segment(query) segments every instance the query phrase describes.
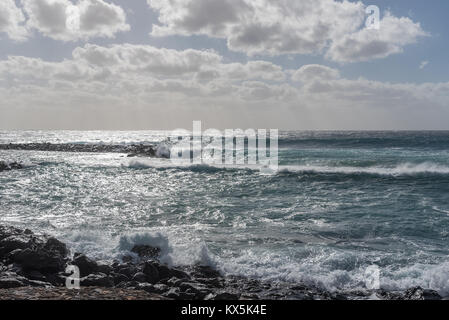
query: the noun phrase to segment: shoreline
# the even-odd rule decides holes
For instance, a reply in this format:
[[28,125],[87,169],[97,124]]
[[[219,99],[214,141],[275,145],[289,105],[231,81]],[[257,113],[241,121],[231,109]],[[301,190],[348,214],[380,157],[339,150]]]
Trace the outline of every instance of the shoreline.
[[[98,262],[81,253],[71,253],[65,244],[48,235],[38,235],[27,229],[23,230],[13,227],[0,225],[0,300],[131,300],[305,300],[440,300],[445,299],[432,290],[426,290],[419,287],[393,292],[378,290],[330,292],[320,288],[300,283],[268,282],[237,276],[224,276],[210,267],[197,265],[191,266],[169,267],[158,260],[160,249],[146,245],[135,245],[130,254],[110,263]],[[65,272],[68,265],[79,267],[80,274],[80,289],[69,289],[65,287],[67,277],[71,275]]]
[[7,144],[0,144],[0,150],[31,151],[58,152],[69,152],[92,153],[119,153],[128,154],[128,157],[157,157],[157,147],[153,145],[143,144],[118,145],[110,144],[87,144],[65,143],[54,144],[54,143],[11,143]]

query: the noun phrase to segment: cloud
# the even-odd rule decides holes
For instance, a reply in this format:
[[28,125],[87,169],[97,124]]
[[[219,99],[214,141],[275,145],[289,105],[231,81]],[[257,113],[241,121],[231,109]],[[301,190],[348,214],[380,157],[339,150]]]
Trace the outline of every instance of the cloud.
[[57,40],[68,41],[85,40],[96,37],[105,37],[112,38],[116,33],[130,30],[130,26],[126,22],[126,15],[124,11],[120,6],[100,0],[81,0],[75,4],[68,0],[22,0],[25,13],[28,15],[27,27],[38,31],[46,36]]
[[335,69],[326,66],[313,64],[311,65],[306,65],[297,70],[293,73],[291,77],[293,81],[306,82],[316,80],[334,80],[340,77],[339,71]]
[[13,40],[22,41],[26,39],[28,32],[24,26],[25,18],[21,9],[17,7],[14,0],[2,0],[0,3],[0,33],[6,33],[7,36]]
[[388,13],[380,22],[380,27],[378,30],[374,29],[363,29],[357,32],[351,33],[333,41],[327,53],[327,57],[334,61],[345,62],[350,62],[367,61],[386,57],[403,51],[404,46],[411,44],[416,43],[419,38],[428,35],[422,29],[419,23],[415,23],[408,18],[397,18]]
[[257,0],[147,0],[150,7],[159,13],[159,25],[153,25],[152,36],[182,35],[206,35],[210,37],[226,39],[229,48],[234,51],[243,52],[251,56],[258,55],[306,54],[325,54],[331,60],[342,62],[351,62],[382,58],[402,51],[404,46],[416,42],[418,38],[425,34],[420,25],[407,18],[397,18],[389,14],[385,16],[378,31],[364,29],[366,17],[365,6],[360,2],[325,0],[309,0],[297,1],[281,0],[277,1]]
[[[8,127],[13,119],[19,119],[24,126],[32,119],[37,123],[54,128],[73,128],[87,119],[110,119],[109,128],[123,128],[123,123],[135,124],[139,129],[144,127],[144,119],[151,119],[153,127],[162,124],[169,127],[175,120],[176,126],[194,117],[208,121],[212,125],[224,125],[232,120],[235,127],[248,120],[263,124],[301,129],[337,128],[399,128],[402,123],[418,128],[422,119],[443,119],[448,114],[449,94],[449,83],[423,84],[397,83],[385,83],[361,78],[353,80],[343,78],[338,70],[322,65],[305,65],[296,70],[286,70],[275,64],[265,61],[250,61],[246,63],[225,63],[222,56],[211,50],[178,50],[158,48],[146,45],[121,44],[107,47],[89,44],[74,50],[71,58],[56,62],[21,56],[12,56],[0,61],[0,84],[1,114],[0,125]],[[59,122],[59,118],[73,117],[71,121]],[[48,119],[55,119],[52,126]]]

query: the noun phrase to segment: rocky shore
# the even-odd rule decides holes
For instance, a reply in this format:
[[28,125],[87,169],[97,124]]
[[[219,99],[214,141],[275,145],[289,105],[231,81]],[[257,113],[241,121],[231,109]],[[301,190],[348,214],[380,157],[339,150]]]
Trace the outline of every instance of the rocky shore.
[[[366,299],[439,300],[443,299],[437,292],[420,288],[412,288],[403,292],[387,292],[382,290],[372,291],[331,293],[314,286],[277,282],[262,282],[257,280],[231,276],[225,277],[212,268],[198,265],[187,267],[169,267],[158,261],[160,249],[145,245],[135,245],[130,254],[110,263],[102,263],[94,260],[81,253],[72,254],[64,243],[48,235],[38,235],[27,229],[23,230],[9,226],[0,226],[0,299],[84,300],[88,299],[113,300],[159,300],[164,299],[187,300],[211,300],[282,299],[309,300],[313,299],[326,300]],[[80,289],[66,289],[66,278],[74,275],[67,272],[67,266],[78,266],[80,273]]]
[[128,154],[129,157],[157,157],[157,150],[155,146],[143,144],[123,145],[97,144],[62,144],[40,143],[14,144],[0,144],[0,150],[14,150],[37,151],[64,152],[102,153],[123,153]]

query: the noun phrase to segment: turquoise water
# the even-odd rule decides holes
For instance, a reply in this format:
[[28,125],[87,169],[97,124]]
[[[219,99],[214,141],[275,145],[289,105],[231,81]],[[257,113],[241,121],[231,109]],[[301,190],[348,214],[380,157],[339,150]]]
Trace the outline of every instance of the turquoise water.
[[[9,151],[0,151],[0,159],[24,162],[26,169],[0,173],[0,222],[25,227],[55,235],[69,243],[73,251],[82,251],[100,259],[113,259],[127,251],[136,242],[162,246],[166,263],[179,264],[204,263],[215,267],[226,273],[275,280],[312,282],[331,290],[365,289],[365,268],[375,265],[380,268],[380,284],[385,289],[402,289],[417,285],[437,290],[444,295],[449,294],[449,132],[282,132],[279,141],[280,169],[276,175],[262,175],[257,170],[241,169],[225,169],[208,166],[176,167],[167,159],[129,159],[123,154],[87,154]],[[166,139],[167,132],[31,132],[0,132],[0,143],[21,142],[94,143],[161,143]]]

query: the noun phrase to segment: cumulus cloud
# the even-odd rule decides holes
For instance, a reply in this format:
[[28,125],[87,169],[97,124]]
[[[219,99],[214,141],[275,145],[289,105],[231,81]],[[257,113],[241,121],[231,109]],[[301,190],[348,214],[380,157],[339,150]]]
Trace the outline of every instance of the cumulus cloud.
[[384,58],[390,55],[402,52],[404,46],[415,43],[419,38],[428,35],[422,29],[419,23],[414,23],[410,18],[397,18],[388,13],[380,22],[380,27],[378,30],[374,29],[363,29],[357,32],[347,34],[340,38],[334,40],[327,54],[330,59],[343,62],[349,62],[366,61],[379,58]]
[[[281,67],[265,61],[251,61],[247,63],[224,63],[222,56],[212,50],[197,50],[189,49],[181,51],[150,46],[125,44],[106,47],[90,44],[76,48],[72,53],[73,58],[59,62],[48,62],[41,59],[18,56],[11,56],[0,62],[0,80],[5,85],[15,87],[26,87],[30,85],[54,89],[55,83],[61,88],[67,88],[95,92],[101,83],[104,88],[124,95],[128,92],[145,92],[150,93],[167,92],[171,94],[182,94],[186,96],[208,96],[213,97],[225,95],[234,92],[239,97],[262,97],[262,91],[270,97],[276,98],[287,93],[285,89],[263,86],[261,81],[282,82],[286,79],[286,73]],[[124,87],[117,91],[117,86],[123,83]],[[247,82],[252,79],[253,83]]]
[[27,31],[24,25],[25,17],[21,9],[17,7],[14,0],[2,0],[0,3],[0,33],[5,33],[10,39],[21,41],[25,39],[27,35]]
[[147,0],[150,7],[159,13],[159,25],[153,25],[152,36],[182,35],[202,34],[210,37],[226,39],[229,48],[234,51],[243,52],[249,55],[312,54],[324,54],[333,61],[348,62],[363,61],[371,59],[382,58],[402,51],[404,46],[417,41],[417,39],[425,34],[420,25],[407,18],[398,18],[389,14],[381,21],[380,30],[365,29],[365,5],[360,2],[325,0],[310,0],[296,1],[282,0],[276,1],[258,0]]
[[85,40],[96,37],[113,37],[116,33],[130,30],[130,26],[126,22],[126,15],[124,11],[120,6],[100,0],[80,0],[75,4],[68,0],[22,0],[25,13],[28,15],[27,27],[38,31],[46,36],[57,40],[68,41]]
[[[142,45],[121,44],[107,47],[88,44],[74,50],[71,58],[56,62],[21,56],[12,56],[0,61],[0,97],[2,101],[0,125],[7,127],[11,117],[19,117],[20,110],[34,110],[38,116],[33,118],[41,124],[56,114],[64,118],[75,117],[60,125],[71,128],[79,123],[72,119],[90,119],[94,116],[111,119],[113,128],[123,128],[121,120],[137,125],[146,117],[152,119],[154,127],[161,123],[167,126],[172,114],[176,114],[176,126],[181,125],[180,120],[191,121],[193,117],[224,125],[227,119],[237,125],[244,121],[244,114],[259,125],[269,123],[270,127],[278,125],[307,129],[314,128],[359,128],[364,125],[368,128],[384,128],[389,122],[393,125],[406,120],[413,123],[430,115],[437,109],[441,119],[449,100],[449,83],[428,84],[388,83],[367,80],[362,78],[353,80],[343,78],[338,70],[322,65],[305,65],[296,70],[286,70],[275,64],[265,61],[250,61],[246,63],[226,63],[218,53],[208,50],[174,50]],[[356,119],[355,126],[348,125],[349,119]]]

